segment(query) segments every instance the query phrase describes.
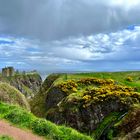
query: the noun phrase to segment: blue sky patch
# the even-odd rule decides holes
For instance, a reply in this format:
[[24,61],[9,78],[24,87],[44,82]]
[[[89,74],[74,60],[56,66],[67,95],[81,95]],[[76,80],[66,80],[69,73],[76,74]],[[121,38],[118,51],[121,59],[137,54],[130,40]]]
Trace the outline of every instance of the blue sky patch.
[[26,48],[26,51],[31,52],[37,52],[41,50],[38,48],[28,47],[30,48]]
[[136,25],[131,25],[126,28],[129,30],[134,30]]
[[14,44],[16,42],[13,41],[1,40],[0,39],[0,44]]

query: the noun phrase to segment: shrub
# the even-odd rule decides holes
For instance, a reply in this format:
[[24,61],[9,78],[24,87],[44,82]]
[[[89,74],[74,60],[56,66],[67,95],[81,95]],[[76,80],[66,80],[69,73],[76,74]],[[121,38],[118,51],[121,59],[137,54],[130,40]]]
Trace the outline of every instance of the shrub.
[[105,101],[112,99],[120,100],[122,103],[127,104],[139,103],[140,101],[140,94],[136,92],[134,92],[134,89],[130,87],[118,85],[105,85],[107,86],[94,87],[90,90],[83,93],[83,100],[84,102],[83,107],[86,108],[84,107],[88,106],[92,103],[94,103],[101,102],[107,100]]
[[63,82],[57,85],[57,87],[67,94],[68,95],[73,92],[77,92],[78,87],[81,87],[89,85],[95,85],[99,86],[103,85],[101,86],[106,85],[112,85],[114,84],[114,80],[110,79],[106,79],[105,81],[105,79],[91,78],[83,78],[85,79],[81,79],[77,81],[78,80],[69,80],[65,82]]
[[129,76],[129,78],[128,76],[125,80],[129,82],[133,82],[133,78]]

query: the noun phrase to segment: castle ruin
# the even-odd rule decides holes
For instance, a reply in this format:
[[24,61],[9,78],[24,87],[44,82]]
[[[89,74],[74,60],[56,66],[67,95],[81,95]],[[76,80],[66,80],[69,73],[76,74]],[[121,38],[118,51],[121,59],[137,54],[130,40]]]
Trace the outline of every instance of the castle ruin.
[[2,76],[5,77],[9,77],[14,76],[15,72],[14,68],[12,67],[6,67],[2,69]]

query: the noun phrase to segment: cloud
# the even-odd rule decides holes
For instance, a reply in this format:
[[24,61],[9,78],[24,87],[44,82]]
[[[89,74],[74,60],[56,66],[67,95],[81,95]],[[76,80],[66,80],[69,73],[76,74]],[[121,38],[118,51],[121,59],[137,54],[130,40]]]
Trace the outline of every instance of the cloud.
[[107,70],[118,70],[139,69],[140,67],[138,64],[140,63],[140,50],[139,46],[140,42],[140,26],[132,25],[116,32],[93,34],[86,36],[70,37],[66,39],[60,40],[41,42],[43,41],[24,38],[6,36],[4,37],[0,37],[0,42],[5,42],[0,44],[0,55],[1,67],[7,65],[12,65],[20,69],[26,69],[24,70],[32,69],[36,69],[40,71],[88,71],[97,70],[95,71],[102,70],[100,71]]
[[49,41],[63,39],[70,37],[73,37],[81,35],[86,36],[103,32],[114,32],[126,26],[133,24],[139,24],[140,14],[140,10],[139,8],[140,4],[140,0],[119,0],[115,1],[111,0],[105,1],[107,0],[78,0],[74,1],[70,0],[41,0],[37,1],[31,0],[11,0],[13,1],[5,0],[0,0],[0,33],[13,36],[18,36],[22,37],[38,39],[44,41]]
[[[125,29],[121,30],[117,32],[107,33],[109,34],[101,33],[96,35],[92,35],[84,37],[84,36],[77,38],[73,38],[61,41],[62,42],[56,42],[54,46],[55,46],[53,50],[53,48],[50,49],[56,56],[68,58],[74,60],[87,61],[85,60],[94,61],[101,60],[108,61],[133,60],[137,58],[137,56],[139,60],[139,54],[140,32],[140,28],[139,26],[135,26],[133,30]],[[60,51],[57,50],[62,50]]]
[[115,1],[110,1],[110,5],[113,6],[123,7],[128,10],[132,8],[137,7],[140,5],[140,1],[138,0],[132,0],[134,1],[130,0],[119,0]]

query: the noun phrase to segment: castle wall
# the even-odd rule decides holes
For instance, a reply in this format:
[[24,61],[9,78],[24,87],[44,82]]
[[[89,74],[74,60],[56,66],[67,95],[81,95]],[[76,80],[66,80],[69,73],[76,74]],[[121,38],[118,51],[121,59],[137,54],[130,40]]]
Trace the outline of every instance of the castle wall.
[[2,71],[2,75],[3,77],[7,77],[14,76],[14,72],[15,74],[14,69],[13,67],[5,67],[7,68],[3,68]]

